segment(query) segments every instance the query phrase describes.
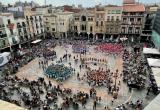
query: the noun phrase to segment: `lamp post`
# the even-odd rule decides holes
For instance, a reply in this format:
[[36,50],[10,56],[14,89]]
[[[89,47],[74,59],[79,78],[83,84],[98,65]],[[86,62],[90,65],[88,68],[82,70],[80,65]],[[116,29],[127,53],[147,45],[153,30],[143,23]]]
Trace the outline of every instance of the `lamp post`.
[[115,98],[116,100],[118,93],[118,92],[116,88],[116,83],[118,75],[118,69],[117,69],[114,75],[115,81],[115,83],[113,93],[113,98]]
[[116,84],[118,75],[118,69],[117,69],[114,75],[115,81],[114,89],[116,92],[116,90],[117,82]]

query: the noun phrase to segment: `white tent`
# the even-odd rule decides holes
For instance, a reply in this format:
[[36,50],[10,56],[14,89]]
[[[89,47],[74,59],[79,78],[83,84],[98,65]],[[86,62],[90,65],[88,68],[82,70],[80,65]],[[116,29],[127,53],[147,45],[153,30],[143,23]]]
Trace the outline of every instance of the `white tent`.
[[160,59],[147,58],[147,59],[149,66],[154,67],[160,67]]
[[0,67],[4,65],[9,62],[9,61],[11,57],[10,52],[3,52],[5,53],[1,53],[0,56]]
[[143,53],[146,54],[153,54],[160,55],[160,53],[158,49],[154,48],[143,48]]
[[152,67],[151,69],[152,69],[153,74],[156,81],[157,86],[160,87],[160,68],[156,68]]
[[0,110],[27,110],[14,104],[12,104],[8,102],[0,100]]
[[143,110],[160,110],[160,94],[158,95],[157,96],[157,97],[152,100]]
[[32,42],[31,43],[35,44],[42,41],[41,39],[38,39]]

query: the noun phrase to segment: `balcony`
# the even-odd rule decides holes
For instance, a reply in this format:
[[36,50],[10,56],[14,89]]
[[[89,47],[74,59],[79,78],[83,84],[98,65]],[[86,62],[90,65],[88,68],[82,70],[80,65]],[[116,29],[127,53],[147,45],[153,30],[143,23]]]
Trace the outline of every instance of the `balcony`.
[[38,20],[36,17],[35,21],[37,22]]
[[36,28],[39,28],[38,24],[37,26],[36,24]]
[[23,25],[21,26],[26,27],[26,24],[24,23],[21,24]]
[[12,45],[15,45],[19,43],[15,38],[16,37],[12,37]]
[[14,27],[14,23],[11,23],[6,26],[10,29],[13,29]]
[[33,17],[30,17],[30,20],[33,21]]
[[8,36],[7,35],[5,32],[5,34],[0,33],[0,38],[4,38]]
[[17,28],[21,28],[23,27],[19,24],[18,26],[17,24]]
[[0,39],[0,49],[2,49],[8,47],[9,47],[9,43],[8,39]]
[[4,24],[0,24],[0,29],[5,27],[5,25]]
[[39,21],[42,21],[42,18],[40,16]]

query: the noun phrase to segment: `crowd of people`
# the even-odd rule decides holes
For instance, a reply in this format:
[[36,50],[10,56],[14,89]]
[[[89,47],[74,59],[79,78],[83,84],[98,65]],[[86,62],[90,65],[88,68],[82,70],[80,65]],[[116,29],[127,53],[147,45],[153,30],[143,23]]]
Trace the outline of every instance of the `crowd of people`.
[[72,48],[74,53],[84,53],[84,54],[89,51],[89,49],[85,43],[81,42],[74,42],[76,43],[72,44]]
[[[0,99],[19,105],[31,110],[37,108],[37,109],[48,110],[56,109],[57,110],[69,109],[70,108],[79,109],[81,104],[81,108],[86,108],[86,105],[89,100],[92,100],[93,104],[93,110],[96,110],[97,104],[101,102],[101,97],[97,97],[97,92],[94,88],[98,86],[102,86],[106,87],[108,94],[113,95],[113,100],[111,100],[111,104],[113,105],[115,99],[117,99],[118,94],[121,87],[121,79],[128,83],[130,93],[133,88],[141,89],[145,87],[145,83],[146,79],[145,80],[146,70],[140,52],[130,52],[126,49],[120,44],[113,44],[110,43],[106,44],[102,44],[97,46],[96,50],[110,54],[115,54],[117,55],[123,53],[123,75],[117,70],[114,72],[107,68],[104,69],[100,67],[98,70],[92,70],[86,66],[84,66],[82,62],[79,66],[80,70],[84,68],[88,70],[81,79],[79,72],[77,75],[77,80],[86,80],[91,88],[88,94],[82,91],[73,92],[71,88],[64,88],[63,85],[55,85],[50,81],[46,81],[41,77],[34,81],[30,81],[27,79],[20,79],[15,75],[4,74],[0,81]],[[58,80],[62,81],[69,77],[75,69],[69,68],[62,65],[53,64],[49,65],[48,61],[52,60],[56,56],[56,52],[52,49],[55,47],[55,43],[51,40],[47,40],[37,45],[33,45],[31,49],[23,49],[24,54],[11,60],[11,64],[15,68],[12,70],[17,70],[22,65],[26,64],[33,59],[38,57],[39,59],[43,58],[39,62],[39,67],[43,69],[46,75],[50,78],[54,78]],[[116,110],[127,110],[127,107],[131,107],[135,108],[142,109],[143,102],[140,100],[138,100],[134,103],[131,101],[121,105],[117,106]],[[79,42],[72,45],[72,48],[75,53],[84,53],[88,52],[88,46],[82,43],[83,42]],[[87,62],[88,61],[102,62],[107,63],[106,59],[90,58],[82,58],[78,56],[73,56],[74,61],[75,60]],[[63,57],[61,57],[58,63],[62,63],[63,65],[63,60],[71,59],[73,55],[65,53]],[[152,87],[153,90],[153,84],[151,81],[151,86],[148,87],[148,95]],[[60,97],[63,99],[60,105],[56,102]],[[106,110],[112,110],[107,106],[103,108]],[[69,63],[69,64],[71,68],[71,63]],[[16,99],[15,96],[19,96]],[[152,80],[152,76],[151,77]]]
[[52,64],[49,66],[48,67],[45,72],[45,73],[48,77],[53,78],[59,81],[62,81],[66,79],[72,75],[73,71],[73,69],[65,66],[63,65],[55,64],[57,65]]
[[109,43],[104,43],[106,44],[101,44],[96,47],[95,50],[98,51],[102,52],[103,53],[112,54],[117,55],[122,54],[123,50],[123,46],[124,45],[120,44],[115,43],[117,44]]
[[146,73],[146,69],[144,67],[144,62],[143,62],[141,54],[138,52],[130,52],[127,50],[125,50],[123,56],[123,61],[124,59],[123,66],[123,80],[127,82],[127,83],[130,88],[134,88],[141,89],[145,87],[145,83],[146,79],[145,77]]

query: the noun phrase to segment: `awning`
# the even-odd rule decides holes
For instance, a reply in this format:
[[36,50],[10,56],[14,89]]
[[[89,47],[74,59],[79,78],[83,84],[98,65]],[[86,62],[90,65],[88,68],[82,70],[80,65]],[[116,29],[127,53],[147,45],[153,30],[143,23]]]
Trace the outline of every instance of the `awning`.
[[147,58],[147,59],[149,66],[154,67],[160,67],[160,59]]
[[153,67],[151,68],[156,82],[157,86],[160,87],[160,68],[155,68]]
[[158,95],[156,95],[158,96],[154,98],[143,110],[160,110],[160,94]]
[[41,39],[38,39],[32,42],[31,43],[35,44],[42,41]]
[[143,53],[146,54],[153,54],[160,55],[160,53],[158,49],[154,48],[143,48]]
[[14,104],[1,100],[0,101],[0,110],[28,110],[26,109],[25,109]]
[[0,67],[8,63],[11,57],[10,52],[3,52],[5,53],[1,53],[0,56]]

